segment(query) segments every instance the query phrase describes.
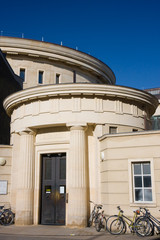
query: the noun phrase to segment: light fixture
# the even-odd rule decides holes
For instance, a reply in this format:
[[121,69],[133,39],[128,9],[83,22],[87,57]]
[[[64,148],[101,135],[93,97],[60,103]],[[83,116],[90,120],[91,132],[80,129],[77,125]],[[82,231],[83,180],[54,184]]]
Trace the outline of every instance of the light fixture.
[[0,157],[0,166],[4,166],[6,163],[6,159],[4,157]]
[[101,152],[100,155],[102,161],[104,161],[104,152]]

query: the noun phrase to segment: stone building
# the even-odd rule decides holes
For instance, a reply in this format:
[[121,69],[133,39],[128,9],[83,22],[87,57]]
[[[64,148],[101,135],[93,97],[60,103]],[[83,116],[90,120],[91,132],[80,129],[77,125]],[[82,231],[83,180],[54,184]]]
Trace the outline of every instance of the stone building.
[[152,117],[151,116],[152,128],[154,130],[160,130],[160,88],[153,88],[151,89],[146,89],[145,91],[149,92],[150,93],[155,96],[158,100],[159,101],[159,105],[156,110],[156,111]]
[[86,226],[89,213],[92,206],[89,205],[89,200],[103,204],[106,214],[115,213],[117,204],[121,206],[127,214],[131,215],[134,208],[142,205],[151,208],[156,213],[160,203],[160,193],[159,189],[160,179],[160,144],[160,131],[148,131],[151,127],[151,116],[155,113],[159,101],[152,95],[146,92],[131,88],[115,85],[115,75],[109,67],[99,60],[82,52],[65,47],[49,43],[31,40],[5,37],[0,37],[0,48],[4,53],[14,72],[23,79],[23,90],[10,95],[4,100],[4,107],[7,113],[11,118],[11,140],[10,151],[5,156],[2,145],[0,149],[0,156],[6,158],[6,166],[1,166],[0,179],[8,180],[8,193],[0,196],[0,203],[9,203],[16,214],[16,224],[64,224],[68,226]]

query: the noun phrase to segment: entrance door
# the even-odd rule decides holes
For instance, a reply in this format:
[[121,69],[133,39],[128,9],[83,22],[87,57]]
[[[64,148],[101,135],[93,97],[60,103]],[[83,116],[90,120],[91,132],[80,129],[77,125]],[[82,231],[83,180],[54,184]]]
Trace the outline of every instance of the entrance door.
[[66,185],[66,154],[64,153],[61,153],[57,154],[53,154],[43,155],[42,158],[42,179],[41,200],[41,224],[47,224],[64,225],[65,223],[65,207]]

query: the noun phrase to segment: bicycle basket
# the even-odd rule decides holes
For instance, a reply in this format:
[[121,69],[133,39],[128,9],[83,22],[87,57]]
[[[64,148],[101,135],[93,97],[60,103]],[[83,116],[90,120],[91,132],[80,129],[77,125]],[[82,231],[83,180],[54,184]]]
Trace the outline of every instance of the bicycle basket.
[[140,210],[136,210],[136,214],[139,215],[140,215]]

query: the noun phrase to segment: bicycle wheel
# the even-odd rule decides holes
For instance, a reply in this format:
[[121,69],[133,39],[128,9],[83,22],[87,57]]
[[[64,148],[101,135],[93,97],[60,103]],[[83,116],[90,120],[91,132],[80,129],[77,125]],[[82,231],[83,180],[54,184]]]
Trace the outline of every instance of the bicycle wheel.
[[3,211],[1,218],[1,224],[6,226],[12,224],[14,220],[14,215],[12,211],[8,209],[7,209]]
[[93,223],[93,219],[94,217],[93,212],[92,210],[90,217],[88,221],[88,227],[91,227]]
[[91,227],[92,226],[92,222],[89,218],[88,225],[88,227]]
[[101,213],[100,212],[95,220],[95,227],[97,232],[100,232],[101,229],[104,228],[102,229],[106,228],[106,220],[104,216],[103,217]]
[[95,228],[97,232],[100,232],[101,228],[101,224],[100,221],[96,221],[95,224]]
[[110,226],[113,220],[118,218],[118,215],[113,215],[109,216],[106,220],[106,229],[109,233],[110,231]]
[[153,236],[154,234],[155,227],[154,226],[153,222],[149,220],[150,226],[150,230],[147,236]]
[[105,231],[106,231],[107,225],[107,220],[105,216],[103,216],[103,218],[101,222],[102,222],[102,227],[104,230]]
[[123,233],[124,227],[124,220],[123,222],[122,218],[119,218],[115,219],[111,222],[110,227],[110,228],[109,232],[114,235],[118,235],[122,233]]
[[144,237],[145,236],[149,236],[151,234],[152,230],[151,224],[150,223],[148,219],[143,217],[141,217],[137,219],[134,226],[134,229],[137,235],[140,236]]

